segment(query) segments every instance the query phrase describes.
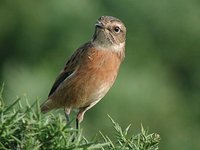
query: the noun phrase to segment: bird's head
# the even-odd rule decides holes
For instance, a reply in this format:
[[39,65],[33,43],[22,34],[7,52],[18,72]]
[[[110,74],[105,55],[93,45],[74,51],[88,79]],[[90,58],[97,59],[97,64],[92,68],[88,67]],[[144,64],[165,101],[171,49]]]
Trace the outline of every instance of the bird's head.
[[102,48],[108,48],[112,50],[117,51],[125,48],[126,32],[126,28],[122,21],[114,17],[110,16],[101,16],[97,21],[95,25],[95,32],[92,40],[95,45]]

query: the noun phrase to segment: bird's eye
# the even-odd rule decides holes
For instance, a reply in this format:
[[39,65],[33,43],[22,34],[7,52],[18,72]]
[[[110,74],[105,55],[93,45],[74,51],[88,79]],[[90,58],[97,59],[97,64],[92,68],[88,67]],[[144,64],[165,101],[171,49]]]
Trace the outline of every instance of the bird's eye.
[[114,31],[117,33],[119,33],[121,29],[117,26],[115,28],[114,26]]

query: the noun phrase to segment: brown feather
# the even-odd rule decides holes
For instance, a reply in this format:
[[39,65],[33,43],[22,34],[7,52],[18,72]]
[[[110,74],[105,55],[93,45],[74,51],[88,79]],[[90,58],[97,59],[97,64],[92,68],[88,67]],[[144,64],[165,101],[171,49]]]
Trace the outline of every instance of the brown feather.
[[[110,16],[102,16],[97,22],[93,39],[77,49],[67,62],[64,68],[57,78],[52,87],[49,94],[48,98],[41,106],[41,112],[47,112],[53,109],[64,107],[68,117],[71,109],[76,108],[80,110],[77,116],[78,122],[80,122],[83,120],[84,113],[93,106],[100,100],[104,97],[113,84],[117,76],[121,62],[122,62],[125,56],[125,44],[126,28],[122,22],[118,19]],[[121,30],[115,30],[117,26]]]

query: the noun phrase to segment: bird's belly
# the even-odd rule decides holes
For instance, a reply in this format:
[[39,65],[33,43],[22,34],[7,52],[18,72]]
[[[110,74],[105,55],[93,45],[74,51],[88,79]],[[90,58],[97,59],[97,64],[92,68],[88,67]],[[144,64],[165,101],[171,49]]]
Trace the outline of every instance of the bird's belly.
[[98,55],[94,55],[90,57],[83,62],[72,76],[63,82],[63,83],[59,88],[56,93],[56,99],[60,98],[60,105],[63,106],[73,108],[79,108],[86,107],[97,102],[103,98],[113,84],[116,78],[120,64],[121,60],[117,58],[119,57],[114,57],[113,53],[109,53],[103,54],[106,52],[102,51],[98,51]]
[[111,74],[108,72],[98,76],[97,74],[93,74],[92,72],[82,73],[84,72],[78,72],[72,77],[67,80],[63,81],[62,85],[60,85],[58,90],[51,96],[51,100],[52,99],[57,102],[58,107],[76,108],[79,108],[86,107],[93,103],[96,103],[103,98],[115,81],[116,75]]
[[79,108],[88,106],[92,103],[101,100],[109,90],[113,83],[116,77],[115,75],[111,74],[109,76],[109,72],[106,73],[106,74],[98,76],[94,75],[87,75],[87,74],[80,76],[79,86],[77,87],[77,83],[76,86],[75,84],[76,88],[72,91],[76,91],[76,95],[71,102],[74,108]]

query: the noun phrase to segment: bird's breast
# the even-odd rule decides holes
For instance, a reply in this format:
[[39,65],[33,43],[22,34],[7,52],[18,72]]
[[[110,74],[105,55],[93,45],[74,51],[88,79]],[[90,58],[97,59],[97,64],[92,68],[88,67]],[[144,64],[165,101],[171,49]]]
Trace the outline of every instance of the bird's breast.
[[110,51],[105,50],[101,50],[89,49],[91,50],[87,52],[87,55],[84,55],[81,62],[80,62],[79,66],[72,76],[66,80],[64,82],[60,87],[60,90],[57,91],[54,96],[58,99],[59,98],[62,100],[61,103],[68,107],[77,108],[85,107],[89,105],[94,102],[96,102],[103,98],[113,84],[117,76],[119,68],[121,61],[120,57],[114,53]]
[[[92,102],[97,101],[104,97],[105,95],[113,84],[115,80],[118,73],[119,67],[121,63],[121,61],[117,55],[115,55],[115,53],[103,50],[99,50],[101,51],[92,51],[90,52],[85,60],[82,64],[81,63],[79,69],[77,72],[77,77],[79,81],[79,92],[81,96],[79,100],[77,100],[78,104],[83,106],[78,106],[81,107],[89,104]],[[82,103],[80,103],[80,99],[82,99]]]

